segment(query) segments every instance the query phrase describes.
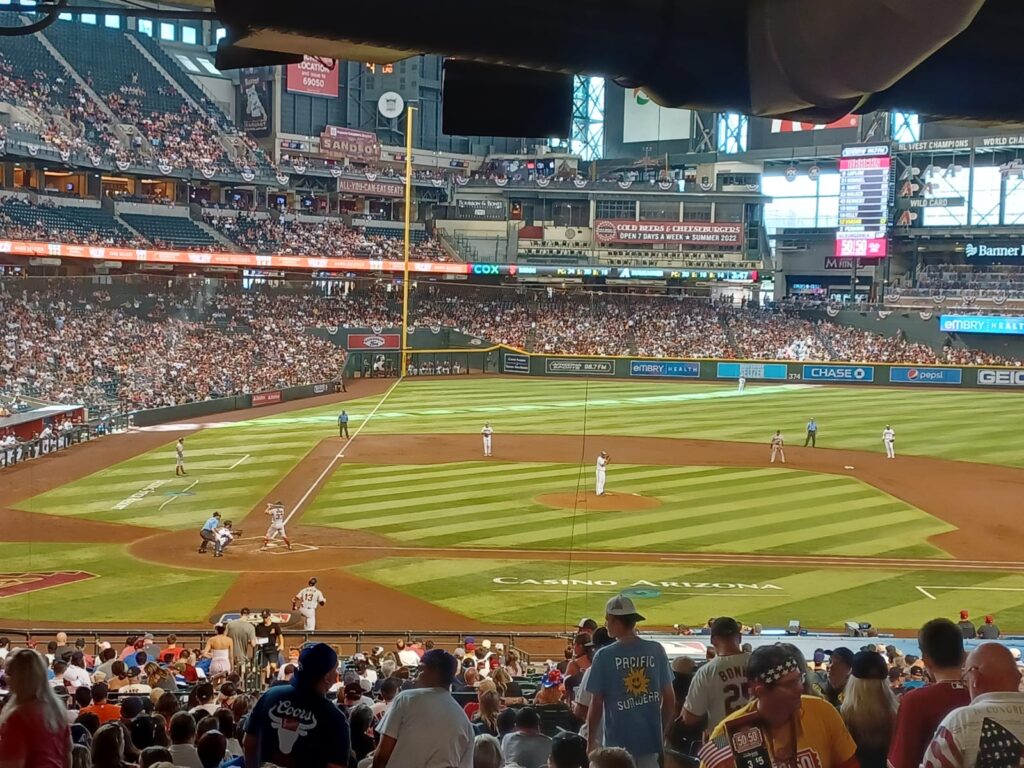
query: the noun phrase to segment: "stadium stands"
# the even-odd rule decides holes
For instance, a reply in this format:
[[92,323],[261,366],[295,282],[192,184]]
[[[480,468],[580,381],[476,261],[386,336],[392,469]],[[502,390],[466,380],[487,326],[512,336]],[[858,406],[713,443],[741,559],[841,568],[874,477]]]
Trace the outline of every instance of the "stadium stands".
[[213,248],[219,249],[219,244],[207,233],[186,217],[122,213],[121,217],[126,223],[141,234],[149,241],[158,246],[172,246],[176,248],[206,250]]
[[34,203],[25,198],[0,198],[0,235],[14,239],[37,240],[48,242],[66,242],[103,245],[145,245],[103,209],[72,206],[61,206],[49,201]]

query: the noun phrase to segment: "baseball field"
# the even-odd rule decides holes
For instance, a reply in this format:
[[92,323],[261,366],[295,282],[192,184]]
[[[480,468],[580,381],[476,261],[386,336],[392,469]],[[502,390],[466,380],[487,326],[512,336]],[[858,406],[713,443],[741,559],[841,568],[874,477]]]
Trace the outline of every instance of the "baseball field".
[[[776,626],[798,618],[805,627],[839,629],[846,620],[867,621],[882,629],[911,630],[936,615],[994,613],[1003,630],[1024,630],[1024,555],[1017,538],[1024,502],[1024,397],[1012,393],[803,385],[750,385],[741,393],[731,384],[462,377],[356,381],[347,393],[114,436],[5,470],[0,488],[0,625],[103,624],[208,626],[212,617],[243,605],[284,609],[309,576],[317,576],[328,601],[317,621],[324,628],[475,630],[486,628],[561,629],[584,615],[598,615],[608,595],[628,590],[653,625],[698,624],[722,614]],[[233,521],[242,535],[221,559],[197,553],[199,527],[214,510]],[[267,501],[283,501],[294,548],[261,549]],[[606,496],[594,495],[594,463],[602,449],[610,454]],[[786,436],[786,464],[769,464],[768,439],[777,428]],[[173,441],[185,436],[187,477],[175,477]],[[896,430],[897,459],[887,461],[880,436],[887,423]],[[805,423],[813,416],[819,424],[818,448],[803,448]],[[484,459],[480,431],[486,421],[494,427],[494,456]],[[349,440],[338,436],[337,416],[343,407],[351,415]]]

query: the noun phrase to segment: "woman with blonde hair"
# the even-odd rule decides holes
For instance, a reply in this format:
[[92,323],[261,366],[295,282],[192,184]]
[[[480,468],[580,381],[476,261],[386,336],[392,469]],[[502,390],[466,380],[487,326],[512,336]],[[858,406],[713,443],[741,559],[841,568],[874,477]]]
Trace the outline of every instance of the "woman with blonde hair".
[[93,768],[134,768],[124,760],[125,746],[125,734],[123,726],[119,723],[112,722],[104,725],[95,733],[92,743],[92,762]]
[[888,683],[888,666],[880,654],[873,651],[863,651],[854,655],[851,675],[844,689],[844,698],[839,711],[857,747],[857,758],[862,768],[885,768],[890,743],[894,729],[898,703]]
[[524,674],[524,670],[521,664],[519,656],[515,651],[510,650],[506,656],[506,662],[503,669],[508,673],[510,677],[522,677]]
[[23,649],[8,656],[6,660],[6,675],[10,696],[0,715],[0,768],[67,768],[71,762],[72,744],[66,709],[48,683],[45,660],[33,650]]

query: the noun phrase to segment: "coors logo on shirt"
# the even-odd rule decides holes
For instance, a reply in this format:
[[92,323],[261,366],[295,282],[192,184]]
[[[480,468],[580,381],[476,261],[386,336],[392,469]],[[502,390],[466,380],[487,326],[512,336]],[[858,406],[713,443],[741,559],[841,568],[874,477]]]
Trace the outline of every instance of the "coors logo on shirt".
[[316,728],[317,722],[315,715],[307,710],[293,706],[289,701],[281,701],[274,705],[272,709],[268,712],[268,716],[277,735],[280,755],[287,755],[291,754],[299,738],[303,737]]

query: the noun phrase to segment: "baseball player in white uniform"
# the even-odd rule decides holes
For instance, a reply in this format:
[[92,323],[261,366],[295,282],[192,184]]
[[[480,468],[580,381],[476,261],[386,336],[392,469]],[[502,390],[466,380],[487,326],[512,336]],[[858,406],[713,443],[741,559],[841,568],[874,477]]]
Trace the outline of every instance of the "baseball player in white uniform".
[[738,391],[742,393],[745,389],[746,383],[746,378],[741,375],[738,379]]
[[886,454],[888,459],[892,459],[895,458],[894,444],[895,438],[895,431],[887,424],[882,434],[882,439],[885,446]]
[[316,627],[316,609],[324,605],[326,601],[323,594],[317,587],[317,578],[309,579],[308,586],[297,593],[292,602],[293,610],[297,610],[304,619],[304,631],[314,631]]
[[176,476],[183,476],[187,474],[184,467],[184,438],[179,438],[175,445],[176,461]]
[[279,536],[283,539],[288,549],[292,548],[290,541],[285,530],[285,508],[281,501],[272,503],[268,503],[265,512],[270,518],[270,525],[265,535],[263,549],[270,547],[270,542],[274,540]]
[[779,429],[771,438],[771,452],[770,463],[775,463],[777,455],[781,459],[781,463],[785,463],[785,459],[783,447],[784,445],[784,439]]
[[606,468],[609,462],[608,452],[602,451],[597,458],[596,467],[596,484],[595,488],[597,497],[605,494],[606,474]]
[[481,431],[483,441],[484,457],[492,457],[492,441],[493,429],[488,421]]

